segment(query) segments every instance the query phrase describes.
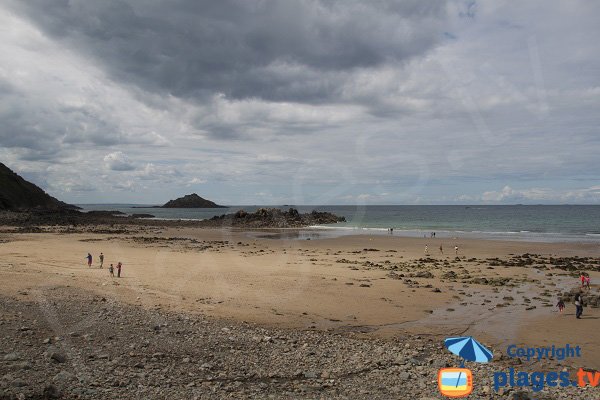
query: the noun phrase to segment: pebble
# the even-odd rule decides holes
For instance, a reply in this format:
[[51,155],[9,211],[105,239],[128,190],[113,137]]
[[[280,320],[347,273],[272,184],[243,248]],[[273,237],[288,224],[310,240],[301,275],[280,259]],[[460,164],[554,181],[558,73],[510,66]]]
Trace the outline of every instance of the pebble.
[[18,353],[13,352],[11,353],[6,354],[3,358],[4,361],[16,361],[20,359]]
[[[440,368],[456,366],[457,359],[444,348],[443,342],[431,337],[407,334],[387,339],[368,338],[334,332],[270,329],[247,323],[226,322],[200,315],[189,315],[142,309],[116,302],[96,303],[89,308],[81,307],[80,294],[61,300],[56,291],[47,293],[48,301],[58,312],[53,323],[73,327],[80,321],[82,312],[91,317],[102,311],[102,316],[79,332],[94,338],[94,343],[83,340],[70,340],[59,347],[50,346],[41,340],[50,335],[53,328],[39,317],[40,307],[28,307],[9,299],[0,304],[1,314],[23,312],[11,325],[3,325],[0,347],[12,351],[3,356],[0,365],[9,368],[10,372],[0,378],[0,398],[17,399],[22,394],[32,398],[83,398],[93,400],[109,398],[145,399],[154,398],[217,399],[272,398],[351,399],[398,399],[429,400],[437,397],[437,373]],[[496,357],[490,365],[471,365],[476,385],[472,398],[511,397],[513,392],[504,388],[497,394],[492,386],[493,371],[509,369],[512,359],[500,361]],[[567,388],[545,388],[544,395],[548,398],[595,400],[593,390],[584,391]],[[39,337],[23,340],[19,326],[34,326]],[[552,362],[544,368],[558,371],[564,366]],[[161,334],[155,334],[149,329],[153,326],[160,326]],[[45,350],[46,359],[39,360]],[[18,362],[10,364],[6,357]],[[73,366],[67,364],[67,354]]]
[[66,362],[67,358],[66,357],[63,353],[55,351],[50,353],[49,358],[53,361],[57,363],[62,363]]

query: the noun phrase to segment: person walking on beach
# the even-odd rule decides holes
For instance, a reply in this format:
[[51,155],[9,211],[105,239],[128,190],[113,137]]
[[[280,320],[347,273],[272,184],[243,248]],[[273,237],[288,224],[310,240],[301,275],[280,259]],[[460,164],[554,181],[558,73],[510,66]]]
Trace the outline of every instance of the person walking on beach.
[[591,278],[588,274],[585,278],[585,287],[589,290],[590,290],[591,280]]
[[103,267],[104,256],[102,252],[101,252],[99,256],[100,266],[100,268],[104,268]]
[[110,276],[113,277],[114,277],[114,269],[113,264],[110,264],[109,271]]
[[576,314],[576,318],[579,319],[580,319],[583,312],[583,300],[581,294],[582,293],[577,293],[575,297]]
[[560,313],[562,313],[565,307],[565,304],[561,298],[559,298],[556,307],[558,307]]
[[91,254],[89,252],[85,258],[87,258],[88,266],[89,267],[93,266],[92,265],[92,261],[93,259]]
[[581,283],[581,287],[582,289],[585,285],[585,283],[586,277],[584,272],[581,272],[580,279]]
[[454,248],[455,250],[455,255],[459,254],[458,253],[459,248],[458,247],[456,244]]
[[117,269],[117,277],[120,278],[121,276],[122,263],[120,262],[119,261],[116,267]]
[[424,255],[425,254],[427,256],[429,255],[428,250],[428,245],[425,245]]
[[443,247],[441,243],[439,249],[441,255],[445,254],[443,252]]

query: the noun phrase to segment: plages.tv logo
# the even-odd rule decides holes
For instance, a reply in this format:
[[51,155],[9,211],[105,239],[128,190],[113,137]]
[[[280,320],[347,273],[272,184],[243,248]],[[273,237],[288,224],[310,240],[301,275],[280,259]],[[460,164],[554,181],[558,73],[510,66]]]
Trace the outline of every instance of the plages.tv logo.
[[466,337],[454,337],[446,338],[444,343],[447,349],[451,352],[461,357],[462,361],[460,368],[443,368],[438,371],[438,385],[440,392],[443,396],[455,398],[469,396],[473,389],[473,378],[471,370],[464,368],[464,362],[468,361],[485,363],[490,361],[493,357],[492,352],[478,342],[472,336]]

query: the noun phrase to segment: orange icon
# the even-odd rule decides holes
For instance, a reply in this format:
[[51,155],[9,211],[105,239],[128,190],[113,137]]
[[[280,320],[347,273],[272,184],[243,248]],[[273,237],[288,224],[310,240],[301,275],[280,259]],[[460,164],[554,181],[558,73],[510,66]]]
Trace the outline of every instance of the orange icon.
[[471,370],[464,368],[444,368],[439,370],[438,375],[438,386],[441,394],[447,397],[465,397],[472,393],[473,387],[472,373]]

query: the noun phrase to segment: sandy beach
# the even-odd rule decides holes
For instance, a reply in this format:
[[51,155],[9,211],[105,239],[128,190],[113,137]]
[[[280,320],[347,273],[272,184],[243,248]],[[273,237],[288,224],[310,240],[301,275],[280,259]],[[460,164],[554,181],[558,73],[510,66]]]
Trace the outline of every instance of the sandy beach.
[[[412,337],[429,337],[439,344],[448,336],[474,336],[491,347],[496,354],[505,353],[507,345],[551,346],[580,345],[583,350],[580,358],[554,362],[570,368],[584,367],[593,370],[600,369],[600,339],[597,328],[600,314],[596,305],[585,307],[583,319],[576,320],[572,302],[560,314],[555,306],[559,295],[578,287],[578,273],[559,268],[561,262],[589,266],[592,284],[587,297],[597,299],[599,288],[597,246],[591,244],[510,242],[492,240],[411,238],[395,236],[354,236],[312,240],[260,239],[277,231],[239,231],[228,229],[203,229],[184,227],[127,226],[113,233],[110,227],[87,229],[42,228],[40,233],[16,233],[14,228],[4,228],[0,237],[1,297],[44,304],[65,290],[80,290],[125,306],[137,307],[148,312],[180,313],[292,332],[320,332],[354,338],[402,342]],[[83,311],[71,324],[85,330],[96,323]],[[123,262],[122,278],[110,277],[108,266]],[[89,251],[95,256],[92,268],[88,268],[84,258]],[[101,251],[105,254],[104,267],[100,269],[98,257]]]

